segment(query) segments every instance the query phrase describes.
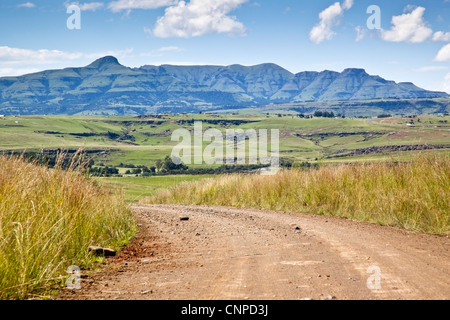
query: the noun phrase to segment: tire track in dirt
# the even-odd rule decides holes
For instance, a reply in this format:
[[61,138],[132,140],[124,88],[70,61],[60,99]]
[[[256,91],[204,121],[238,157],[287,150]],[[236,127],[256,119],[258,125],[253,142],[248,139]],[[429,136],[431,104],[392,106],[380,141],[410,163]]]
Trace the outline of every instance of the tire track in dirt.
[[[304,214],[220,207],[169,205],[135,205],[133,210],[140,224],[140,233],[120,254],[99,271],[89,273],[83,282],[82,290],[76,291],[64,290],[59,299],[115,299],[190,300],[231,300],[259,299],[263,300],[329,299],[450,299],[450,267],[449,238],[408,232],[400,229],[330,217]],[[372,266],[380,268],[380,290],[370,290],[366,282],[372,275],[366,271]],[[179,221],[184,216],[189,217],[189,221]]]

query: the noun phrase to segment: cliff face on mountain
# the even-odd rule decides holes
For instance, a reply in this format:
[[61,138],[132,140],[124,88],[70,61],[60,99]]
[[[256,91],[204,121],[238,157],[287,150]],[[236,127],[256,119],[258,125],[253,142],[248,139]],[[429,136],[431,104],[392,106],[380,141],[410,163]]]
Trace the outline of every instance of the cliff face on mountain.
[[197,112],[211,109],[256,107],[271,104],[336,101],[355,101],[381,99],[400,99],[437,98],[448,97],[447,93],[428,91],[420,88],[411,83],[398,83],[367,74],[364,69],[346,69],[341,73],[332,71],[292,73],[275,64],[264,64],[253,66],[232,65],[228,66],[174,66],[170,65],[154,66],[147,65],[139,68],[131,68],[121,65],[115,57],[108,56],[97,60],[85,67],[46,71],[15,77],[0,78],[0,113],[9,114],[77,114],[85,112],[112,108],[120,110],[119,114],[141,114],[150,111]]

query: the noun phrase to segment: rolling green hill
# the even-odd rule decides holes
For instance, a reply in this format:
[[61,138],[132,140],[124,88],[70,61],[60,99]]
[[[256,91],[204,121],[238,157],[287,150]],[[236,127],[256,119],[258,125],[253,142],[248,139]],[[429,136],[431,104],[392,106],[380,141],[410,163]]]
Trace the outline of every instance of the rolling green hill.
[[176,129],[185,128],[192,131],[194,122],[203,121],[203,129],[216,128],[223,132],[227,129],[280,129],[280,158],[296,161],[323,161],[328,162],[355,161],[359,159],[385,159],[394,154],[407,156],[415,151],[426,151],[448,152],[450,145],[450,117],[421,116],[413,118],[362,119],[322,118],[304,119],[294,116],[236,115],[156,115],[149,117],[95,117],[51,116],[24,116],[16,117],[8,116],[0,119],[0,151],[34,151],[64,149],[69,150],[86,149],[96,162],[106,165],[116,166],[120,164],[153,165],[155,161],[171,154],[172,149],[178,142],[171,142],[171,135]]
[[[10,115],[19,114],[38,115],[42,114],[89,115],[139,115],[155,113],[192,113],[228,109],[259,108],[269,105],[309,103],[308,107],[314,111],[319,107],[313,103],[332,102],[340,102],[342,111],[354,102],[372,100],[376,102],[387,99],[415,99],[415,110],[419,113],[436,113],[449,108],[449,98],[442,102],[433,99],[450,97],[446,93],[428,91],[417,87],[411,83],[397,83],[367,74],[363,69],[347,69],[340,73],[332,71],[292,73],[277,65],[268,63],[249,67],[240,65],[222,66],[144,66],[140,68],[129,68],[120,64],[115,57],[108,56],[97,60],[85,67],[46,71],[22,76],[0,78],[0,114]],[[387,104],[382,109],[388,112],[394,104]],[[427,104],[433,104],[431,108],[426,109]]]

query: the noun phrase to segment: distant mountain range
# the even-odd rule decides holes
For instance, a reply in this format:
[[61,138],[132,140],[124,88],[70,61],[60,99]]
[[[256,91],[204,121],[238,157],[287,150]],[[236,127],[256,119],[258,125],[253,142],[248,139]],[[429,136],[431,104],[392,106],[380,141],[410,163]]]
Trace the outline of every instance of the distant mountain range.
[[170,65],[154,66],[147,65],[139,68],[131,68],[121,65],[115,57],[108,56],[97,60],[85,67],[46,71],[15,77],[0,78],[0,114],[141,114],[161,112],[195,112],[213,110],[259,107],[271,104],[291,104],[313,102],[350,102],[383,99],[423,99],[448,98],[449,94],[421,89],[412,83],[398,83],[367,74],[364,69],[346,69],[341,73],[332,71],[292,73],[275,64],[263,64],[249,67],[240,65],[222,66],[174,66]]

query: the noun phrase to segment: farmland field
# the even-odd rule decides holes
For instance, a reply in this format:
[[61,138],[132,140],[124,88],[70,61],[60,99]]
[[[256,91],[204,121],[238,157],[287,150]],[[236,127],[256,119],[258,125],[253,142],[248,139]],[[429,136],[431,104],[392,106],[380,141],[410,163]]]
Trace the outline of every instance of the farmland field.
[[450,145],[450,117],[421,116],[414,118],[362,119],[334,119],[322,118],[304,119],[290,116],[226,115],[178,115],[176,116],[140,117],[80,117],[58,116],[32,116],[0,118],[0,150],[37,150],[53,148],[99,150],[96,154],[97,160],[109,165],[118,165],[122,163],[129,163],[147,165],[171,153],[171,149],[177,143],[171,141],[171,133],[178,128],[192,129],[193,121],[203,121],[203,130],[217,128],[224,132],[227,129],[280,129],[280,157],[298,160],[313,160],[330,161],[335,158],[351,162],[354,155],[346,157],[345,155],[357,150],[360,155],[363,149],[374,147],[390,146],[381,152],[367,150],[365,154],[374,155],[397,151],[397,146],[408,145],[413,146],[426,145],[448,149]]
[[[280,129],[280,158],[291,163],[306,162],[328,164],[366,161],[403,160],[407,160],[417,153],[429,153],[450,154],[450,117],[424,116],[401,118],[366,119],[354,118],[318,118],[306,119],[295,116],[267,115],[186,115],[162,115],[142,117],[82,117],[60,116],[25,116],[0,118],[0,149],[2,153],[40,152],[42,150],[76,150],[83,147],[94,161],[94,166],[118,166],[121,177],[107,178],[98,178],[100,182],[116,187],[123,187],[126,192],[127,201],[135,202],[144,197],[152,196],[156,191],[183,181],[200,180],[203,176],[191,176],[137,177],[132,174],[126,174],[127,168],[137,166],[153,166],[156,161],[170,155],[173,147],[179,142],[171,142],[172,132],[181,127],[192,131],[194,121],[202,121],[204,131],[210,128],[217,128],[223,132],[227,129]],[[195,166],[205,168],[206,164]]]

